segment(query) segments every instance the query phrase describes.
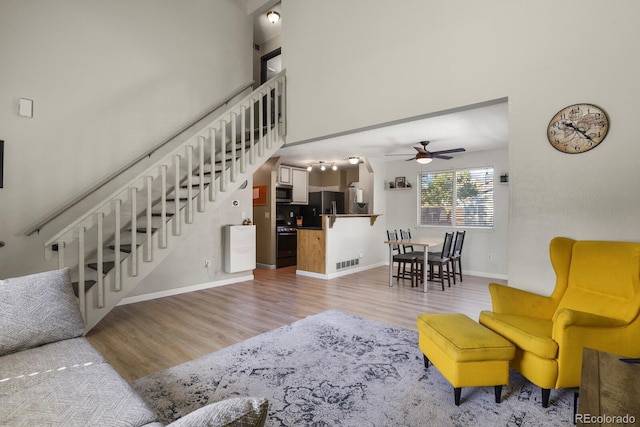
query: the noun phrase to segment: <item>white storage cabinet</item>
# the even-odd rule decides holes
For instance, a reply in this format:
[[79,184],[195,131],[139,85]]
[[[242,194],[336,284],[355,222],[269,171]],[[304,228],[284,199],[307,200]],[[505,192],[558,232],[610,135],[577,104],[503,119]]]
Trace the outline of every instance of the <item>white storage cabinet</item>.
[[252,270],[256,268],[256,232],[255,225],[228,225],[224,227],[224,251],[225,257],[224,268],[225,272],[230,273]]

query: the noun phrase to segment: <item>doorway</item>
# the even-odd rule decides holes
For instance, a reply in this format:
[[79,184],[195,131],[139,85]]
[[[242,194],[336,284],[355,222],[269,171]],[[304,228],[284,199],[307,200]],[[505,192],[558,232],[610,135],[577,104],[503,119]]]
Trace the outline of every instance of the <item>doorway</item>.
[[281,48],[277,48],[261,57],[261,84],[265,83],[268,80],[277,74],[282,70],[281,57]]

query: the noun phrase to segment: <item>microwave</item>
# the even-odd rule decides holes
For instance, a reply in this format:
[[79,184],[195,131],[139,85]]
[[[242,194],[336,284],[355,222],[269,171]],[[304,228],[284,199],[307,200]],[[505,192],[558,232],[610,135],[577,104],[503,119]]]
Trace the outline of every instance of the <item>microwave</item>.
[[291,203],[292,201],[292,186],[277,186],[275,190],[275,193],[276,203]]

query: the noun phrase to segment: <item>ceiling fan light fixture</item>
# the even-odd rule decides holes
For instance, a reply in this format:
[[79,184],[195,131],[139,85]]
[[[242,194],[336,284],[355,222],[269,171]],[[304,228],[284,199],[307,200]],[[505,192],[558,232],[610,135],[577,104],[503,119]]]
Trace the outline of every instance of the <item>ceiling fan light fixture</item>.
[[416,157],[416,161],[421,164],[426,164],[430,163],[433,159],[429,157]]
[[359,160],[359,157],[355,156],[352,156],[348,158],[349,163],[353,165],[354,165],[358,164]]
[[272,24],[276,24],[280,19],[280,14],[277,12],[273,11],[269,11],[266,16],[267,16],[267,18]]

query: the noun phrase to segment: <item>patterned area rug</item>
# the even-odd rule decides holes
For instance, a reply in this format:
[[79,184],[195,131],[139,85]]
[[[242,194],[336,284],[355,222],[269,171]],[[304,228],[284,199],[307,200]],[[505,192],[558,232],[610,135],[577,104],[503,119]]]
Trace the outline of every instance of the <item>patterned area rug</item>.
[[424,368],[422,355],[417,345],[417,332],[373,321],[336,311],[327,311],[263,334],[192,361],[136,380],[134,387],[167,423],[172,421],[208,403],[235,396],[264,396],[270,401],[268,426],[468,426],[472,425],[499,426],[564,426],[572,424],[574,390],[552,391],[550,405],[545,410],[540,403],[540,390],[512,371],[510,385],[503,388],[501,404],[495,404],[493,387],[462,389],[461,406],[455,407],[453,389],[434,367]]

